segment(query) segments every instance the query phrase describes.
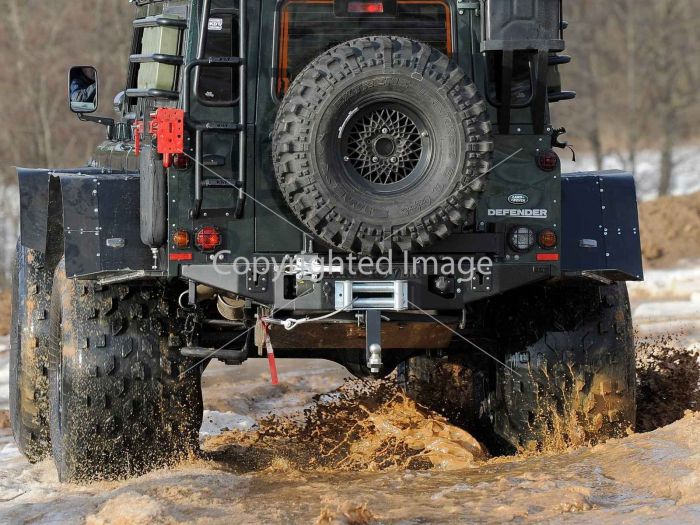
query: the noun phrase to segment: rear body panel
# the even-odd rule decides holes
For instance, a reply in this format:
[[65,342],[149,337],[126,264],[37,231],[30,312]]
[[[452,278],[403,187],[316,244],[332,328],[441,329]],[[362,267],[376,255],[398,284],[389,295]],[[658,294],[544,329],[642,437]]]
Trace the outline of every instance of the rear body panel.
[[[230,275],[235,260],[262,257],[279,261],[309,251],[328,263],[329,250],[297,221],[279,190],[272,165],[271,131],[283,92],[303,66],[330,46],[359,36],[384,33],[427,39],[470,75],[487,100],[494,127],[495,159],[484,190],[477,203],[475,224],[420,252],[397,255],[389,276],[376,276],[372,279],[406,279],[410,301],[421,308],[459,310],[466,304],[538,281],[593,272],[611,279],[642,279],[634,187],[630,176],[612,173],[571,175],[564,178],[564,194],[559,164],[548,172],[538,167],[538,156],[551,149],[557,136],[551,125],[546,104],[541,118],[534,118],[535,106],[515,103],[505,111],[499,97],[493,61],[482,50],[505,49],[518,39],[502,23],[490,34],[478,4],[447,0],[397,0],[399,18],[337,17],[331,0],[265,0],[247,2],[246,98],[219,104],[221,76],[194,81],[195,91],[170,100],[132,97],[126,110],[139,115],[159,107],[182,108],[184,96],[189,96],[191,121],[237,123],[245,103],[246,165],[242,189],[247,197],[241,218],[234,218],[238,195],[239,138],[233,133],[214,129],[202,133],[203,183],[202,213],[192,215],[195,192],[193,164],[167,169],[169,236],[182,229],[193,235],[206,225],[218,228],[222,235],[221,251],[203,253],[193,246],[177,249],[171,242],[152,251],[138,240],[139,205],[137,161],[132,140],[112,140],[97,149],[92,168],[59,172],[19,170],[22,205],[22,243],[35,249],[45,246],[50,224],[60,223],[70,274],[83,278],[118,275],[138,277],[138,271],[199,283],[267,305],[310,311],[334,310],[334,282],[357,278],[345,271],[326,276],[301,299],[289,291],[289,278],[273,280],[273,273],[251,275]],[[212,0],[207,39],[200,34],[203,2],[177,1],[153,3],[138,9],[139,19],[162,15],[187,21],[177,40],[183,63],[229,51],[229,56],[237,56],[238,1]],[[449,276],[453,281],[448,293],[436,293],[430,286],[437,271],[413,271],[411,264],[416,257],[435,257],[437,261],[489,258],[488,272],[452,271]],[[536,235],[545,228],[553,231],[560,241],[556,248],[519,251],[512,248],[508,235],[517,227],[527,227]],[[131,63],[127,88],[138,89],[146,71]],[[547,38],[532,45],[535,53],[558,43],[556,27]],[[192,156],[197,145],[192,131],[185,140],[187,156]],[[75,236],[76,228],[99,232],[88,240]],[[595,239],[597,248],[580,248],[581,239]],[[168,30],[168,53],[173,53],[173,30]],[[136,28],[134,53],[143,51]],[[116,239],[124,239],[126,249],[110,247]],[[530,99],[540,87],[530,79]],[[552,78],[558,78],[556,67],[550,65],[550,91]],[[175,86],[182,90],[184,79],[180,73]],[[547,8],[540,14],[548,21],[552,14]],[[610,193],[594,193],[600,184]],[[530,76],[534,78],[536,66],[530,61]],[[228,75],[232,86],[238,72]],[[160,88],[165,74],[158,74]]]

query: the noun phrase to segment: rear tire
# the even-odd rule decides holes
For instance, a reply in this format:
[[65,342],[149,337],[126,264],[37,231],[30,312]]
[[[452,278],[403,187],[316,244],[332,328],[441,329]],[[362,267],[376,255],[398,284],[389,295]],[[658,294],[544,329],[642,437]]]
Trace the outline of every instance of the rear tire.
[[52,275],[42,253],[23,247],[19,241],[13,267],[12,296],[10,370],[10,412],[11,424],[15,440],[19,450],[33,463],[42,460],[50,451],[48,414],[48,381],[47,372],[49,332],[49,313],[52,282]]
[[586,282],[527,287],[493,302],[483,312],[484,318],[495,323],[490,332],[496,335],[494,355],[507,364],[507,368],[491,360],[475,362],[466,355],[455,355],[439,360],[420,357],[410,359],[399,367],[398,379],[409,395],[420,403],[444,414],[454,423],[464,427],[499,451],[530,450],[560,450],[573,445],[593,444],[624,435],[634,429],[636,406],[635,350],[629,302],[624,282],[604,286]]
[[51,436],[54,459],[61,481],[88,481],[100,479],[115,479],[140,474],[168,463],[197,449],[199,428],[202,420],[201,366],[192,367],[176,355],[177,350],[168,346],[170,328],[169,303],[158,285],[129,285],[99,286],[93,282],[67,279],[62,261],[55,272],[51,311],[52,342],[49,357]]
[[599,443],[611,438],[623,437],[634,430],[636,415],[636,375],[634,337],[629,300],[625,283],[605,285],[584,282],[579,284],[548,286],[521,297],[519,311],[506,322],[513,330],[502,342],[506,350],[504,361],[510,368],[498,367],[493,415],[495,433],[518,449],[560,450],[571,446]]

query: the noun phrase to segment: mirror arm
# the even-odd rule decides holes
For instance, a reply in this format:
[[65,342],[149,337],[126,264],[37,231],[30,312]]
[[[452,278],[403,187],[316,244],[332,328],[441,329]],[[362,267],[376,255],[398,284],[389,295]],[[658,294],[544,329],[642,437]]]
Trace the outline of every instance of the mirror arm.
[[97,123],[103,125],[107,127],[107,140],[113,140],[113,133],[115,124],[115,120],[112,118],[94,116],[82,114],[77,114],[80,121]]
[[94,116],[82,114],[78,114],[79,120],[87,122],[92,122],[100,124],[109,127],[113,127],[116,121],[112,118]]

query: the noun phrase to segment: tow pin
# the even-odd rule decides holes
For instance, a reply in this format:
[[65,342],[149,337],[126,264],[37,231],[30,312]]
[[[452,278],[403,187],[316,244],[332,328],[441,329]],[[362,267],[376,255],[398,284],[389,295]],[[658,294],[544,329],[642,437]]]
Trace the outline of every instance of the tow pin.
[[377,374],[380,373],[381,368],[383,364],[382,361],[382,349],[380,345],[375,343],[376,344],[371,344],[369,348],[370,356],[368,363],[371,373]]

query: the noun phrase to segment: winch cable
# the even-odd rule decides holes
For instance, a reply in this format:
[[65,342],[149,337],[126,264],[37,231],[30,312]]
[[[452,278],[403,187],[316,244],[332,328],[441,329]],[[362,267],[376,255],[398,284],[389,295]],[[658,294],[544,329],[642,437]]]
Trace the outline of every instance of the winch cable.
[[304,324],[322,321],[333,317],[339,314],[350,310],[355,301],[354,301],[341,309],[338,309],[328,314],[313,318],[306,317],[301,319],[293,318],[288,318],[283,320],[270,317],[264,317],[260,320],[266,324],[282,326],[288,331],[292,331],[298,326]]

